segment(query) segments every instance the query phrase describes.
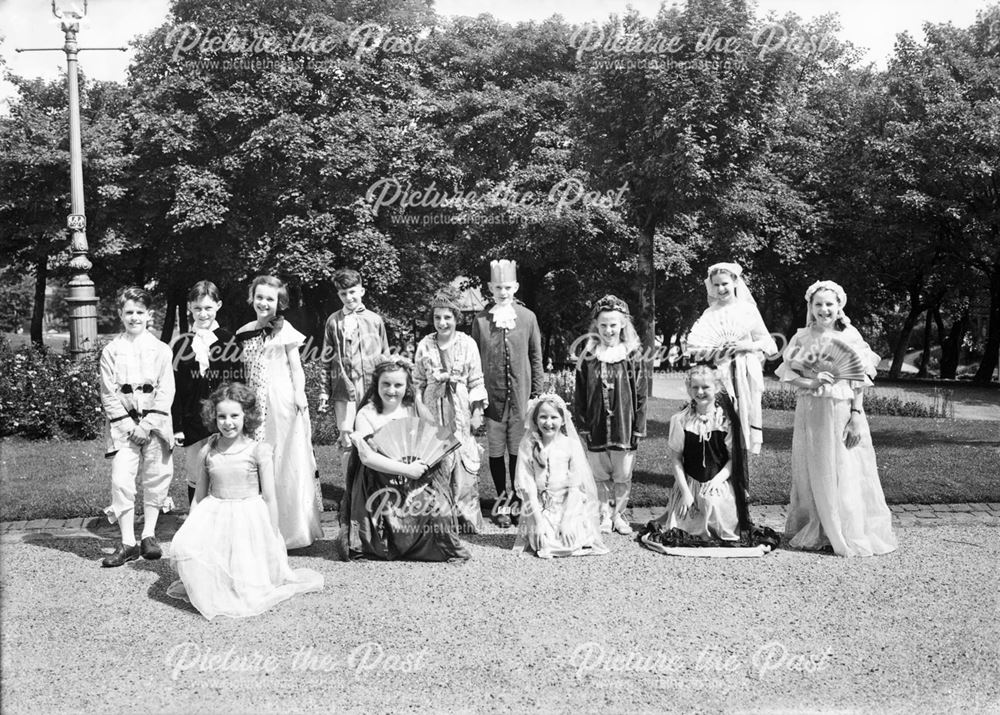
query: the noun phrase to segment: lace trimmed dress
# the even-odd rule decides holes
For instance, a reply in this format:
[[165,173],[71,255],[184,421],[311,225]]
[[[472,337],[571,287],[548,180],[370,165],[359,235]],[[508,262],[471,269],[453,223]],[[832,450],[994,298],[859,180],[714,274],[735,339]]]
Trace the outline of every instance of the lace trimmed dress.
[[[792,444],[792,485],[785,533],[793,548],[818,549],[831,545],[836,554],[843,556],[868,556],[887,553],[896,549],[897,541],[892,529],[892,518],[881,487],[870,428],[864,413],[854,415],[861,433],[861,442],[850,450],[844,443],[844,429],[851,417],[850,409],[855,388],[871,385],[879,359],[855,328],[848,326],[838,335],[860,354],[868,367],[868,377],[862,382],[838,381],[815,390],[798,388]],[[783,353],[784,361],[775,372],[782,381],[789,382],[800,376],[791,365],[795,356],[821,350],[824,333],[814,327],[798,330]]]
[[255,392],[263,420],[253,439],[271,445],[274,453],[274,477],[280,530],[285,540],[286,548],[304,548],[323,536],[319,518],[322,507],[316,463],[312,447],[311,425],[308,413],[296,411],[290,365],[286,351],[287,346],[301,347],[306,337],[284,320],[273,336],[257,329],[255,323],[246,324],[237,332],[248,385]]
[[297,594],[322,590],[324,577],[313,569],[290,569],[283,539],[274,531],[267,507],[260,494],[258,464],[272,457],[270,446],[250,441],[230,452],[220,452],[217,448],[217,437],[211,437],[203,450],[205,457],[199,468],[208,471],[209,493],[192,511],[174,537],[170,547],[169,558],[180,579],[167,588],[168,595],[191,602],[208,620],[220,615],[236,618],[256,615]]

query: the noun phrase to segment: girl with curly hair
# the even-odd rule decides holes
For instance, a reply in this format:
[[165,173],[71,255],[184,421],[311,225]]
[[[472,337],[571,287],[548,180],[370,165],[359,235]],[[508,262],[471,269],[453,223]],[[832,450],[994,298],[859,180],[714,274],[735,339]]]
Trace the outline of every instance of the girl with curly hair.
[[196,488],[191,513],[174,537],[169,557],[179,577],[167,590],[168,595],[190,601],[209,621],[216,616],[241,617],[256,615],[296,594],[322,590],[324,576],[310,569],[290,569],[284,542],[278,527],[272,448],[251,438],[262,419],[254,392],[240,382],[220,386],[204,403],[203,416],[205,423],[214,433],[205,443],[195,463]]

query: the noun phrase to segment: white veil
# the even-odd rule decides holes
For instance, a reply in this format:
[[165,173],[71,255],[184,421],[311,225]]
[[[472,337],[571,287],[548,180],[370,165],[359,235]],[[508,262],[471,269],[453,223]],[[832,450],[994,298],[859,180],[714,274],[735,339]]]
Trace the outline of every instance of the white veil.
[[561,396],[554,393],[544,393],[529,401],[525,413],[524,433],[519,446],[518,463],[513,485],[522,501],[522,511],[518,526],[518,532],[514,547],[515,552],[522,552],[530,547],[528,536],[535,528],[535,517],[531,510],[540,508],[536,482],[528,470],[528,465],[534,458],[534,446],[541,443],[541,437],[535,422],[535,413],[541,403],[548,402],[554,405],[564,417],[563,429],[569,439],[574,471],[579,472],[582,488],[585,495],[585,514],[588,530],[592,530],[591,549],[595,554],[608,552],[600,535],[600,519],[598,495],[596,484],[583,444],[572,420],[571,411]]
[[708,269],[704,283],[706,289],[708,302],[711,307],[718,302],[718,298],[714,293],[712,282],[713,275],[721,271],[725,271],[734,277],[734,283],[736,288],[735,297],[738,302],[748,303],[756,308],[757,304],[745,282],[741,266],[734,262],[722,262],[711,265]]

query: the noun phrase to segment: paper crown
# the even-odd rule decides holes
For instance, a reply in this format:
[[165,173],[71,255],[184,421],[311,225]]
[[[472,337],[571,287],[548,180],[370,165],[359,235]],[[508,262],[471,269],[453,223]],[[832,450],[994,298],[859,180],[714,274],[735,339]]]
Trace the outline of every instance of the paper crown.
[[517,282],[516,269],[516,262],[504,259],[502,260],[493,260],[490,265],[491,269],[491,275],[490,282],[495,283]]

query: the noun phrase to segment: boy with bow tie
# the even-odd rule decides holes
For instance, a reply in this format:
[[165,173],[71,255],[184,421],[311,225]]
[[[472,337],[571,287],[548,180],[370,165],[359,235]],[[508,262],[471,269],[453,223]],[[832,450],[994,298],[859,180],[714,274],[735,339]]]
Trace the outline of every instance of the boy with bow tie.
[[330,315],[326,323],[323,349],[321,358],[323,378],[319,409],[320,413],[328,411],[328,404],[332,399],[336,422],[340,434],[339,442],[343,451],[351,448],[350,434],[353,430],[357,406],[369,385],[378,357],[389,352],[387,334],[383,318],[368,309],[361,303],[365,292],[360,274],[354,269],[340,269],[335,272],[333,280],[344,308]]

